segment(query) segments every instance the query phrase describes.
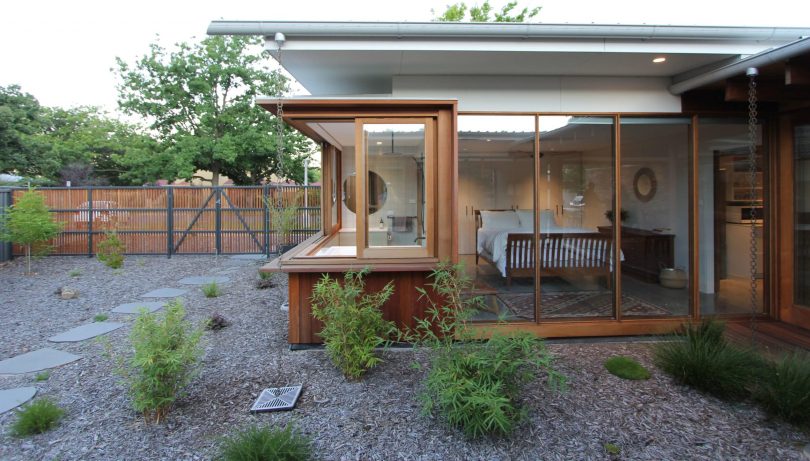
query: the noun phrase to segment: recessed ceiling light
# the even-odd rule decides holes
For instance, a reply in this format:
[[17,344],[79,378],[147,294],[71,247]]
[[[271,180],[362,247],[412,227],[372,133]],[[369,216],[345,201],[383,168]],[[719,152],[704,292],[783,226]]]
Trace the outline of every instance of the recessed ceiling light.
[[378,141],[377,140],[376,145],[382,145],[382,141]]
[[657,57],[653,59],[653,63],[661,63],[666,61],[666,57]]

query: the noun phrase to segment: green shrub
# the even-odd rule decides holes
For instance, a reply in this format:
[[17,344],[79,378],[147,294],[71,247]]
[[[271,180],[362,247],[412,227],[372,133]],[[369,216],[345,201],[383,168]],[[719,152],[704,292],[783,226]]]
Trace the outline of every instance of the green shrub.
[[64,411],[50,400],[46,398],[40,398],[31,403],[24,405],[17,415],[17,420],[11,425],[11,431],[14,436],[23,437],[43,433],[57,425],[59,421],[64,415]]
[[164,314],[155,314],[142,310],[136,319],[130,337],[134,354],[128,359],[119,358],[119,371],[127,382],[134,409],[143,415],[147,422],[153,421],[159,423],[164,421],[173,404],[196,374],[202,351],[199,344],[202,333],[201,328],[194,328],[184,320],[185,311],[178,299],[167,303]]
[[606,360],[604,364],[607,370],[614,375],[624,379],[633,380],[645,380],[650,378],[651,376],[648,370],[631,357],[621,356],[615,356]]
[[71,277],[78,277],[82,275],[82,273],[81,271],[77,269],[74,269],[70,271],[69,270],[68,275]]
[[208,330],[219,330],[224,328],[230,325],[230,323],[225,317],[218,313],[214,313],[206,320],[205,327]]
[[552,358],[541,339],[528,332],[517,332],[508,334],[495,333],[486,342],[469,342],[437,350],[432,357],[425,390],[421,395],[424,413],[430,414],[437,410],[449,425],[460,429],[468,436],[473,438],[488,435],[509,435],[524,418],[526,412],[518,403],[519,395],[524,385],[533,380],[537,371],[544,368],[550,376],[549,383],[554,386],[562,385],[564,379],[552,368]]
[[218,459],[225,461],[300,461],[313,459],[310,439],[294,429],[291,425],[287,425],[283,429],[252,426],[238,432],[232,436],[224,439]]
[[769,414],[780,417],[787,421],[802,426],[810,426],[810,357],[805,354],[794,353],[786,356],[767,368],[755,393],[755,397]]
[[118,269],[123,266],[124,258],[123,253],[127,250],[115,231],[109,231],[105,233],[105,240],[98,243],[97,250],[97,259],[112,269]]
[[686,325],[681,333],[677,334],[669,341],[657,344],[654,349],[655,364],[677,381],[721,398],[732,400],[745,398],[749,395],[753,384],[761,372],[764,362],[752,351],[729,344],[723,335],[724,325],[710,320],[697,325]]
[[32,189],[30,189],[15,199],[15,203],[10,207],[6,208],[4,213],[0,213],[0,241],[12,242],[23,246],[25,250],[27,274],[32,274],[31,265],[32,255],[36,256],[50,252],[51,246],[46,243],[57,236],[62,228],[62,224],[54,220],[46,204],[44,195]]
[[40,382],[47,381],[50,377],[50,372],[48,371],[44,371],[37,373],[35,376],[35,381]]
[[621,447],[613,443],[608,442],[603,445],[607,454],[615,456],[620,455],[621,451]]
[[202,286],[202,290],[204,294],[207,298],[213,298],[217,297],[221,295],[221,291],[219,287],[215,281],[209,283]]
[[383,289],[373,294],[364,293],[365,283],[363,279],[370,269],[366,268],[359,272],[350,271],[345,273],[343,285],[326,275],[315,285],[311,299],[313,316],[325,325],[319,335],[323,340],[329,357],[348,379],[358,379],[369,369],[382,361],[375,353],[375,348],[386,345],[397,329],[393,323],[384,320],[380,308],[389,298],[393,292],[393,285],[390,281]]
[[93,317],[93,321],[96,322],[103,322],[107,320],[108,320],[109,317],[108,314],[104,313],[99,313],[101,314],[97,314]]
[[406,332],[404,338],[431,348],[431,367],[426,379],[425,389],[420,395],[424,413],[429,414],[436,412],[452,426],[460,429],[472,438],[487,435],[509,435],[524,418],[526,412],[518,403],[523,386],[532,381],[539,371],[546,371],[549,385],[555,390],[564,387],[566,379],[553,368],[553,360],[541,339],[528,332],[495,333],[486,341],[474,341],[463,325],[483,299],[466,295],[471,288],[471,280],[465,276],[463,266],[443,262],[431,273],[431,289],[443,302],[437,304],[424,289],[419,289],[421,298],[427,300],[430,306],[424,319],[416,319],[416,327]]

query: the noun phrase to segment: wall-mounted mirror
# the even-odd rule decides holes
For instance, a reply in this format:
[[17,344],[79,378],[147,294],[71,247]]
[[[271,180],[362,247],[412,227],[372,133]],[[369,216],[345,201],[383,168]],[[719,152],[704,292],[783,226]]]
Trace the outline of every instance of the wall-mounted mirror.
[[[386,184],[379,174],[369,170],[368,175],[367,185],[369,193],[369,208],[368,213],[373,214],[383,207],[387,199],[387,188]],[[356,193],[356,175],[352,174],[344,180],[343,189],[344,192],[343,201],[347,208],[357,214],[356,207],[357,200]]]
[[650,168],[644,167],[636,172],[633,182],[634,193],[637,199],[642,202],[648,202],[655,196],[657,189],[657,181],[654,172]]

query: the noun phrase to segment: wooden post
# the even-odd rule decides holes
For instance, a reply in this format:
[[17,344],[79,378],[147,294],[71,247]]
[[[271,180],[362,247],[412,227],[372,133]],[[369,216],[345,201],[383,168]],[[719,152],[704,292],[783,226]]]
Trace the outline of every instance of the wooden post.
[[[13,190],[9,188],[2,188],[0,191],[0,221],[6,212],[5,210],[13,204]],[[13,246],[11,242],[3,242],[0,245],[0,262],[11,260],[13,256]]]

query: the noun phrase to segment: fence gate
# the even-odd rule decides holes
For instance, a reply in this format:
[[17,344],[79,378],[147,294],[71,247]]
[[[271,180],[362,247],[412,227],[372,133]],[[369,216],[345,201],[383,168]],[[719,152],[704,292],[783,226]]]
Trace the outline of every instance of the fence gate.
[[[266,186],[174,187],[100,187],[78,188],[41,188],[37,190],[45,195],[47,205],[57,220],[63,223],[63,231],[51,242],[54,255],[93,255],[105,232],[115,230],[126,246],[127,254],[212,254],[274,253],[278,242],[264,200],[279,200],[298,209],[297,225],[292,234],[292,242],[299,243],[320,230],[320,186]],[[0,189],[0,213],[3,209],[4,200],[9,203],[26,189],[15,188],[7,190]],[[0,261],[4,255],[3,251],[16,255],[22,255],[22,248],[15,246],[9,251],[7,244],[0,242]]]

